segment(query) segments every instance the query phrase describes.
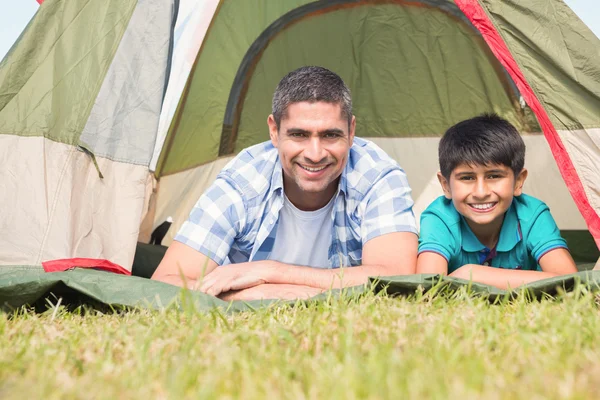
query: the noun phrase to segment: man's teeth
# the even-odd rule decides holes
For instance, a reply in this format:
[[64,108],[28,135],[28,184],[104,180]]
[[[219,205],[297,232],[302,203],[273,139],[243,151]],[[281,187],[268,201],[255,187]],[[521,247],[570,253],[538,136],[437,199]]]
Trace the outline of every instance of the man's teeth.
[[472,207],[480,210],[484,210],[492,208],[495,204],[496,203],[485,203],[481,204],[471,204]]
[[308,171],[313,172],[317,172],[323,170],[327,165],[319,167],[316,167],[314,168],[302,165],[300,165],[302,168]]

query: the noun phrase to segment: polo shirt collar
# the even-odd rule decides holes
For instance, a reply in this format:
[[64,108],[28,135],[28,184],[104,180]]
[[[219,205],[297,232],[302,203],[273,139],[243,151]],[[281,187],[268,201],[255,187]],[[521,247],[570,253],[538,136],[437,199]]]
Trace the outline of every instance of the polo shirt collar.
[[[513,202],[505,214],[498,241],[495,249],[499,252],[506,252],[512,250],[518,242],[522,240],[522,235],[514,201]],[[461,220],[460,224],[462,237],[462,250],[469,252],[479,252],[488,248],[482,244],[471,230],[463,216],[461,214]]]

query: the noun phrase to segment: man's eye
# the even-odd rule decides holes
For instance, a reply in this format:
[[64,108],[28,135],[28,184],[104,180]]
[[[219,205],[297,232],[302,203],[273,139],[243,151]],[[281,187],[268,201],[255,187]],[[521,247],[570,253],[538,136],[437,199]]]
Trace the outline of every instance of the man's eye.
[[327,133],[323,136],[326,138],[330,139],[339,137],[339,134],[335,133]]
[[304,133],[298,132],[293,132],[295,133],[291,133],[290,136],[294,138],[302,138],[306,136]]

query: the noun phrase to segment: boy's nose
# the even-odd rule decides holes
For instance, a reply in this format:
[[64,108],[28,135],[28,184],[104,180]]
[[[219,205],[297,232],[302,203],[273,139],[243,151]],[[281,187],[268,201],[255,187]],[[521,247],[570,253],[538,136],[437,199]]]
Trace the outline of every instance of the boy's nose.
[[473,195],[477,198],[481,198],[482,199],[488,196],[489,194],[489,188],[487,184],[484,179],[477,179],[476,185],[475,188]]

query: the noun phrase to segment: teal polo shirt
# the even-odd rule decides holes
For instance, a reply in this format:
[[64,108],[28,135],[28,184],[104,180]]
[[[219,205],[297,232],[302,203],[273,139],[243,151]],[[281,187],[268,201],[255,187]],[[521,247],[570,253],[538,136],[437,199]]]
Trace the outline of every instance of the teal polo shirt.
[[540,270],[539,259],[549,251],[558,248],[567,248],[565,240],[561,236],[558,228],[546,204],[534,197],[523,194],[514,198],[505,215],[496,249],[489,249],[480,242],[469,227],[464,218],[455,208],[452,201],[442,196],[435,200],[421,215],[420,224],[419,253],[428,252],[438,253],[448,261],[448,274],[466,264],[476,264],[508,269]]

